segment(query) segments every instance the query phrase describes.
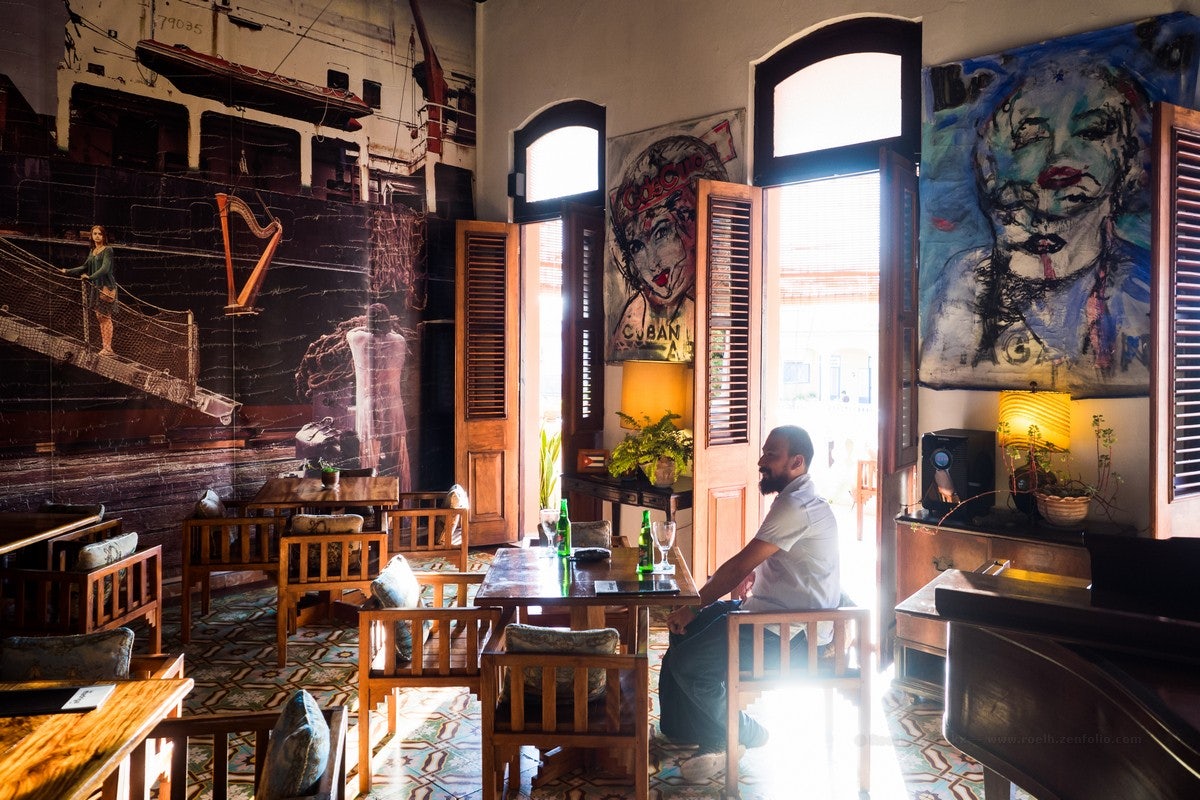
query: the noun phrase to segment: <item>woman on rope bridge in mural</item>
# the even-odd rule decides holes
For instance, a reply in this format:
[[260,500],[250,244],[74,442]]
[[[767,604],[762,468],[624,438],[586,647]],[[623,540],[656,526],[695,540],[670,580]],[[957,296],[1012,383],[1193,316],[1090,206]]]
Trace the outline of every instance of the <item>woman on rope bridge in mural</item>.
[[93,246],[83,265],[72,269],[62,269],[61,272],[68,275],[80,275],[82,280],[87,283],[86,304],[94,311],[99,327],[102,346],[99,352],[103,355],[115,355],[112,348],[113,328],[112,313],[117,301],[117,286],[115,278],[113,250],[108,241],[107,233],[103,226],[94,225],[90,232]]

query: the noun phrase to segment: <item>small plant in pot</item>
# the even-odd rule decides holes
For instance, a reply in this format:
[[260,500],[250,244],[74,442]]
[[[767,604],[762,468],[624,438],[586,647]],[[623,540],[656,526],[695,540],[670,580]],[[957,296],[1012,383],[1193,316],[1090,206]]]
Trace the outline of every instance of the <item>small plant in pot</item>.
[[319,458],[316,462],[308,461],[305,464],[305,472],[314,471],[319,471],[323,485],[328,488],[336,487],[338,485],[340,476],[340,468],[323,458]]
[[625,476],[640,469],[651,482],[658,486],[668,486],[675,482],[675,477],[691,465],[693,450],[693,438],[690,433],[677,427],[674,422],[681,416],[668,411],[656,423],[644,414],[642,423],[619,410],[618,415],[626,425],[636,429],[614,447],[610,455],[608,470],[613,476]]
[[[1066,453],[1051,453],[1049,449],[1041,444],[1036,426],[1031,426],[1029,452],[1025,474],[1034,476],[1029,490],[1035,499],[1038,512],[1052,525],[1067,527],[1077,526],[1087,515],[1093,502],[1111,519],[1116,506],[1115,498],[1123,477],[1112,471],[1112,449],[1115,442],[1115,431],[1105,426],[1103,414],[1093,415],[1092,423],[1096,452],[1096,478],[1094,482],[1087,481],[1070,471]],[[1016,479],[1021,467],[1011,473]],[[1059,467],[1053,464],[1057,457]]]

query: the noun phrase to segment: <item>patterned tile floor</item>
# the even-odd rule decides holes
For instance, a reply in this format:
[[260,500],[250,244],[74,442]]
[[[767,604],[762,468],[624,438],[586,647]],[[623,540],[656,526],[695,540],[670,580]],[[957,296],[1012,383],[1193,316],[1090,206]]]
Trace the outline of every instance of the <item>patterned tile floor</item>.
[[[357,738],[360,732],[356,688],[357,631],[331,622],[304,627],[289,642],[287,667],[275,667],[275,601],[273,588],[253,588],[214,598],[212,613],[193,625],[193,639],[186,651],[186,669],[197,685],[186,703],[186,713],[268,709],[278,705],[292,687],[305,686],[322,705],[345,704],[351,712],[348,798],[357,796]],[[368,797],[376,800],[474,798],[481,796],[479,703],[459,689],[403,693],[398,734],[388,737],[382,711],[372,714],[374,788]],[[824,692],[808,690],[792,696],[770,695],[753,710],[773,734],[767,746],[747,753],[741,764],[743,800],[858,797],[856,782],[855,711],[847,699],[835,697],[828,717]],[[940,735],[941,706],[918,702],[890,688],[888,673],[877,678],[871,747],[872,799],[969,800],[982,797],[982,773],[978,766],[949,746]],[[702,785],[687,785],[679,775],[678,764],[688,751],[656,747],[652,751],[651,799],[720,799],[724,774]],[[532,793],[528,784],[535,762],[527,751],[522,787],[509,797],[575,800],[622,800],[633,795],[629,787],[578,774]],[[171,602],[164,614],[164,648],[179,649],[179,605]],[[665,628],[652,631],[652,668],[656,674],[666,645]],[[206,772],[204,754],[193,755],[191,767],[198,775]],[[656,675],[651,675],[652,713],[657,720]],[[473,554],[473,568],[483,569],[486,553]]]

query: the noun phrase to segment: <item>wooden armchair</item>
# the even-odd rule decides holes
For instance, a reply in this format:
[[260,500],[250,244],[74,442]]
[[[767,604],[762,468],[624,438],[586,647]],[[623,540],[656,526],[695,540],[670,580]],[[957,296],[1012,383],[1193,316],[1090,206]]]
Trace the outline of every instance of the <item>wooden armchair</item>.
[[161,653],[162,643],[160,608],[162,573],[161,547],[157,545],[91,569],[0,569],[0,630],[12,634],[78,634],[109,630],[127,625],[137,619],[145,619],[150,628],[152,653]]
[[391,553],[403,553],[411,559],[421,561],[438,557],[447,558],[461,573],[467,570],[469,541],[468,524],[469,512],[465,509],[450,508],[443,505],[448,495],[444,492],[408,492],[400,494],[400,508],[384,510],[384,529],[389,532]]
[[[821,686],[828,691],[841,690],[857,702],[859,713],[859,791],[868,792],[870,785],[870,682],[872,653],[870,609],[852,605],[844,595],[840,608],[797,612],[733,612],[727,617],[728,644],[726,784],[725,797],[738,798],[738,713],[762,693],[771,689],[804,684]],[[789,645],[792,635],[802,631],[806,634],[807,650],[802,663],[794,663]],[[818,648],[818,624],[832,623],[834,634],[830,644]],[[749,637],[749,653],[743,653],[740,645],[743,637]],[[769,627],[778,629],[778,635],[766,635]],[[832,725],[832,713],[828,713],[827,725]]]
[[[503,790],[506,765],[509,789],[520,786],[520,746],[532,745],[543,751],[543,765],[533,784],[539,786],[578,766],[579,750],[593,750],[601,768],[614,767],[631,772],[636,799],[645,800],[649,793],[649,764],[648,613],[642,605],[637,643],[630,653],[598,654],[547,652],[509,652],[506,629],[488,643],[482,657],[483,680],[481,690],[484,800],[495,800]],[[589,671],[603,671],[603,696],[589,700]],[[563,694],[555,675],[565,669],[571,672],[569,692]],[[521,690],[531,678],[527,670],[538,668],[537,691]],[[562,747],[552,758],[545,754]]]
[[[365,595],[369,592],[371,583],[388,559],[388,534],[383,531],[359,531],[307,533],[287,532],[280,539],[280,554],[278,578],[277,634],[278,666],[286,666],[286,649],[288,636],[295,633],[300,623],[301,601],[315,591],[333,600],[346,592],[356,590]],[[292,521],[303,519],[308,515],[297,515]],[[362,520],[358,517],[359,528]]]
[[253,515],[243,503],[226,501],[225,506],[230,516],[184,519],[182,526],[181,640],[185,644],[189,643],[192,622],[191,605],[193,587],[199,582],[201,595],[201,615],[210,613],[212,574],[219,572],[261,572],[274,578],[280,569],[279,539],[288,522],[287,516]]
[[[420,688],[463,687],[478,697],[481,690],[480,654],[487,638],[495,633],[501,616],[500,609],[469,606],[468,587],[482,582],[485,573],[417,571],[415,577],[420,585],[432,589],[431,607],[381,608],[374,598],[359,610],[359,767],[360,793],[370,792],[372,777],[371,761],[370,714],[383,699],[387,701],[388,729],[393,735],[397,728],[397,694],[401,689]],[[414,636],[412,643],[413,650],[411,659],[399,658],[397,644],[397,622],[408,622],[410,631],[421,631],[427,623],[430,627],[430,637]]]
[[[231,777],[242,759],[234,740],[253,734],[253,796],[261,796],[260,787],[271,770],[267,762],[270,742],[281,735],[275,730],[281,716],[280,712],[232,712],[167,719],[158,724],[150,736],[170,741],[172,748],[170,793],[159,796],[179,800],[195,795],[197,788],[188,784],[188,745],[203,739],[205,747],[211,741],[213,770],[211,777],[211,797],[221,799],[230,797]],[[345,706],[334,706],[320,711],[329,729],[329,750],[315,789],[293,800],[340,800],[345,797],[347,712]]]

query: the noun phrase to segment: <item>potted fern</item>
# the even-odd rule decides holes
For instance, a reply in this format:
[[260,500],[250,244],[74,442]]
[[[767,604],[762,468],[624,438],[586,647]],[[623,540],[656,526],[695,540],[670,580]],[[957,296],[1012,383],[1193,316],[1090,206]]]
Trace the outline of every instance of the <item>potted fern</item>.
[[626,425],[634,428],[634,432],[627,434],[623,440],[614,447],[610,455],[608,470],[613,476],[622,476],[640,470],[655,486],[671,486],[678,475],[690,466],[693,453],[693,438],[690,433],[677,427],[673,421],[681,416],[668,411],[656,423],[644,414],[642,423],[623,412],[617,411],[618,415]]

